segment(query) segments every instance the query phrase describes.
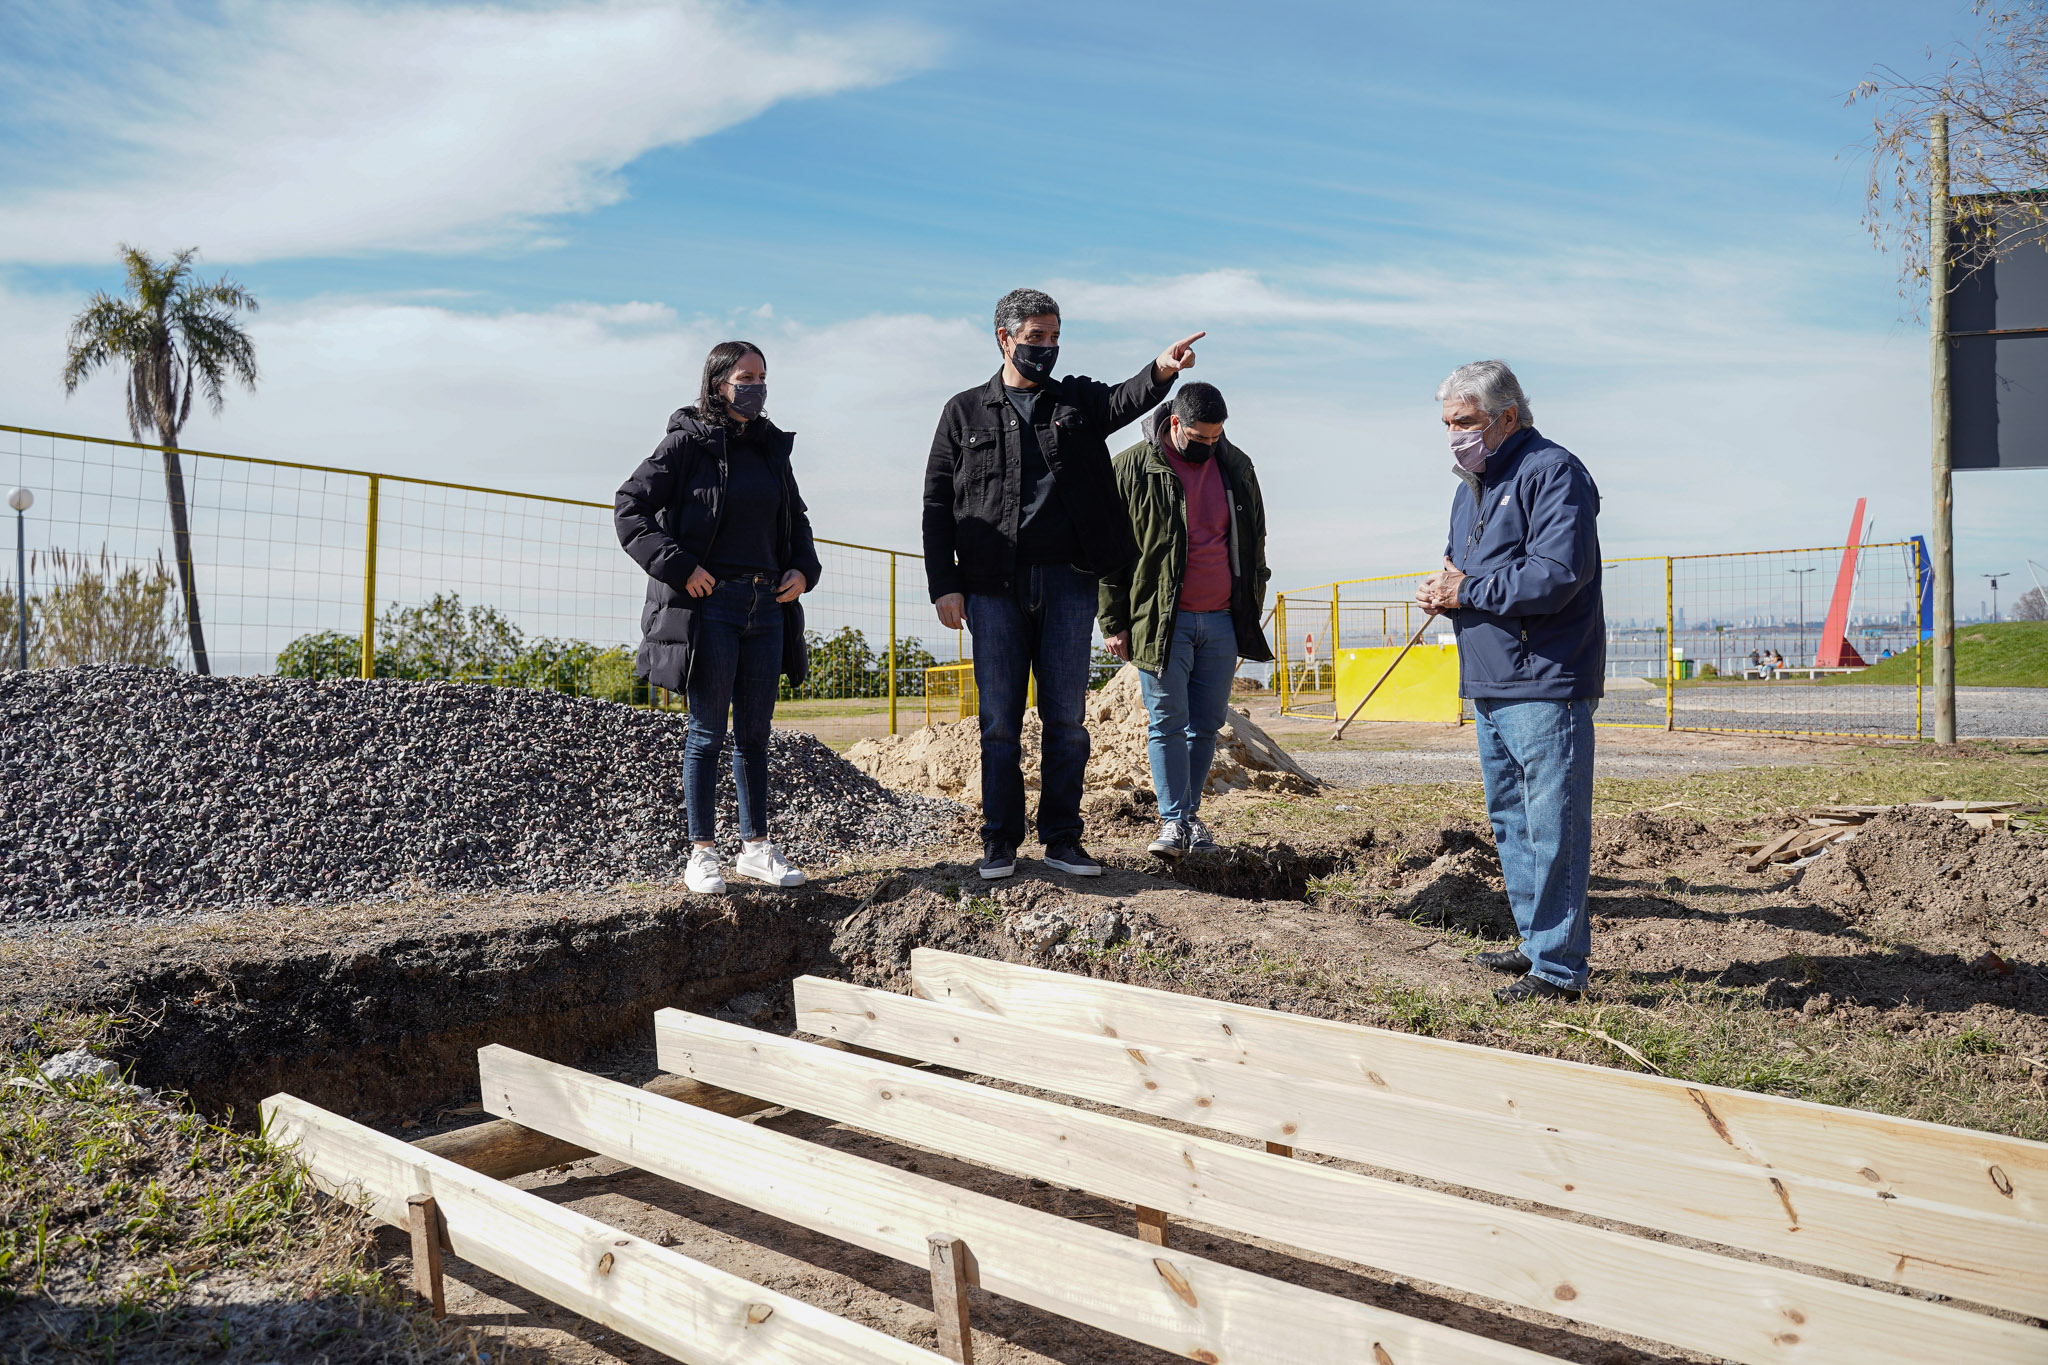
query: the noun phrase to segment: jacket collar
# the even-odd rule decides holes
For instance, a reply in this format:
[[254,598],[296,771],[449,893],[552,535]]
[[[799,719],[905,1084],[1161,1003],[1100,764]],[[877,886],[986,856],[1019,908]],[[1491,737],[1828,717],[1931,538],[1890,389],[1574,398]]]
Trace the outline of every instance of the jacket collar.
[[1510,476],[1538,435],[1534,427],[1523,427],[1510,435],[1488,458],[1480,477],[1485,485],[1493,485]]
[[[1170,403],[1161,403],[1145,421],[1146,438],[1144,445],[1147,471],[1153,474],[1178,477],[1164,453],[1168,440],[1164,428],[1172,408]],[[1235,481],[1249,463],[1248,457],[1230,442],[1226,434],[1222,444],[1213,458],[1228,477]]]

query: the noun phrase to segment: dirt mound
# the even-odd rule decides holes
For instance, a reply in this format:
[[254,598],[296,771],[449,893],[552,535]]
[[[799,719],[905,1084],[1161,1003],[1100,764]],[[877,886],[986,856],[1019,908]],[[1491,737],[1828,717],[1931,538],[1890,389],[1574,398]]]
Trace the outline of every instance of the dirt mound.
[[[399,892],[582,889],[679,877],[690,850],[679,780],[685,718],[543,691],[443,683],[298,681],[274,678],[196,677],[163,670],[92,668],[0,674],[0,920],[51,920],[87,914],[162,915],[198,906],[333,903]],[[822,865],[855,853],[944,841],[955,836],[959,807],[885,789],[807,733],[775,731],[769,753],[773,832],[799,864]],[[721,780],[720,831],[734,833],[730,775]]]
[[1945,811],[1902,806],[1867,820],[1853,839],[1839,842],[1807,869],[1800,888],[1809,896],[1857,921],[1884,924],[1897,933],[1962,949],[1981,945],[2007,949],[2038,944],[2042,930],[2048,929],[2048,843],[2000,830],[1977,830]]
[[[973,803],[980,798],[979,720],[968,718],[897,735],[862,740],[845,755],[857,767],[891,789]],[[1135,665],[1126,665],[1106,686],[1089,696],[1084,716],[1093,745],[1085,779],[1091,813],[1101,813],[1143,792],[1142,803],[1150,804],[1152,782],[1146,750],[1147,718]],[[1219,733],[1215,758],[1205,792],[1212,795],[1243,789],[1307,793],[1321,785],[1245,713],[1232,709]],[[1025,715],[1022,738],[1024,778],[1027,789],[1038,789],[1042,729],[1035,709]]]

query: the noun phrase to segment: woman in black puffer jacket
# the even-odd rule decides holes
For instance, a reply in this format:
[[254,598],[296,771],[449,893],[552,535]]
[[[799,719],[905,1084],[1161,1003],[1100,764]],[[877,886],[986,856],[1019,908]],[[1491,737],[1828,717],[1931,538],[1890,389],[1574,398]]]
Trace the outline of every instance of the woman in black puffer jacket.
[[805,506],[796,486],[790,456],[794,438],[763,415],[767,392],[765,356],[751,343],[730,340],[713,348],[706,359],[698,402],[671,415],[665,438],[616,493],[615,526],[623,547],[650,576],[636,666],[652,684],[685,694],[690,714],[682,774],[693,853],[684,878],[692,891],[721,892],[726,888],[714,846],[717,775],[730,711],[742,849],[735,868],[741,875],[776,886],[798,886],[804,879],[767,837],[767,745],[780,676],[800,686],[807,674],[800,595],[816,586],[821,571]]

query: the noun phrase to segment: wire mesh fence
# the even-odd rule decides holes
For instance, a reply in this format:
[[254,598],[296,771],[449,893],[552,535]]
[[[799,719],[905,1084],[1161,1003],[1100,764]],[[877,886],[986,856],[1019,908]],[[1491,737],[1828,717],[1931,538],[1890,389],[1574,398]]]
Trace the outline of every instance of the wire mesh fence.
[[[544,688],[647,705],[679,705],[632,674],[646,577],[616,543],[609,505],[392,475],[0,426],[0,476],[37,497],[19,525],[25,536],[30,666],[126,662],[220,673],[440,679]],[[803,600],[812,657],[810,681],[782,703],[785,717],[832,739],[893,730],[921,710],[928,668],[964,658],[964,637],[941,629],[926,596],[919,555],[820,538],[821,581]],[[174,530],[165,463],[175,459],[188,512],[189,546],[182,554]],[[14,573],[0,597],[5,668],[19,661]]]
[[[1919,547],[1910,542],[1724,554],[1615,559],[1601,565],[1607,648],[1605,695],[1595,721],[1606,726],[1770,734],[1908,738],[1926,733]],[[1399,644],[1435,631],[1411,600],[1424,571],[1278,593],[1273,616],[1275,680],[1284,715],[1330,719],[1336,710],[1333,662],[1339,651]]]

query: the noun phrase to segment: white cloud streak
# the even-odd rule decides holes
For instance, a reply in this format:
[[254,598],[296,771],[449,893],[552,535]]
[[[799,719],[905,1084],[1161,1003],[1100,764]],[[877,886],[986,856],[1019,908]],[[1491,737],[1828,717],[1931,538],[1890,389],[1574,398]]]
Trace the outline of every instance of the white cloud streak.
[[164,24],[144,66],[89,91],[45,72],[3,71],[22,99],[60,105],[72,145],[21,173],[0,204],[0,260],[46,264],[102,260],[117,240],[203,244],[214,260],[239,261],[385,250],[455,250],[533,240],[546,219],[611,204],[625,193],[620,169],[647,151],[708,136],[785,101],[887,82],[932,59],[933,39],[903,24],[866,21],[823,30],[709,0],[623,0],[534,8],[317,3],[266,7],[243,0],[218,25]]

